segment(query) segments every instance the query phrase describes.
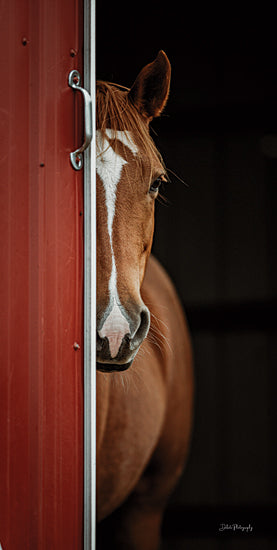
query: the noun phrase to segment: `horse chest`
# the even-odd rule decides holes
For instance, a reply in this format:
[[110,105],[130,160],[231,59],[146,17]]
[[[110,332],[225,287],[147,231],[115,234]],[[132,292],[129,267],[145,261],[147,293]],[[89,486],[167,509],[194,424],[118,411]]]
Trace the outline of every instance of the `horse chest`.
[[148,373],[147,380],[142,380],[138,368],[133,380],[131,371],[124,375],[124,380],[120,379],[121,375],[116,375],[105,383],[104,377],[98,390],[97,423],[98,427],[97,440],[97,502],[98,520],[102,519],[116,509],[133,490],[142,474],[158,441],[162,426],[165,410],[165,393],[162,381],[153,373]]

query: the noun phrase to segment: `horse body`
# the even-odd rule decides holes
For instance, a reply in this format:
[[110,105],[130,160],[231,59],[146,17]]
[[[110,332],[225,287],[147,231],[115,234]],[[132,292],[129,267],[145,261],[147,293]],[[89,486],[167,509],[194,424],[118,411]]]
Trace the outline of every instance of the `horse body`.
[[[154,227],[154,204],[160,182],[164,174],[164,167],[148,136],[148,121],[160,113],[166,101],[169,85],[169,61],[161,51],[156,60],[142,70],[130,92],[112,89],[102,83],[98,91],[102,96],[101,120],[98,124],[99,133],[97,175],[98,284],[97,289],[97,518],[100,523],[99,534],[103,546],[122,549],[153,550],[158,547],[161,521],[166,502],[182,471],[188,450],[191,429],[193,385],[191,347],[187,325],[174,287],[165,271],[150,254]],[[118,95],[116,107],[112,96],[113,108],[109,108],[107,98],[108,93]],[[130,113],[123,122],[123,117],[130,106]],[[138,136],[133,129],[139,127]],[[153,95],[149,100],[149,88]]]

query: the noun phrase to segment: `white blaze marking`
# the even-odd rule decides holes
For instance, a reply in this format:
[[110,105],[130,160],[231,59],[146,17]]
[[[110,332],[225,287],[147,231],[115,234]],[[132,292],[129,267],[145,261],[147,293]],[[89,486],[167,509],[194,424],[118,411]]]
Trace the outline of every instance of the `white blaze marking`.
[[[117,290],[117,275],[112,238],[116,199],[117,186],[120,180],[122,168],[128,162],[116,153],[110,145],[108,140],[104,137],[100,131],[97,131],[96,146],[97,153],[96,166],[96,170],[104,186],[107,211],[107,221],[112,257],[112,269],[109,282],[110,303],[108,308],[112,308],[99,333],[100,337],[108,337],[111,356],[112,358],[116,357],[123,338],[130,330],[129,323],[122,313],[120,306],[120,302]],[[106,130],[105,131],[106,136],[111,139],[114,137],[119,140],[135,154],[137,153],[137,148],[132,140],[129,132]]]
[[102,328],[99,332],[100,337],[103,338],[106,336],[108,337],[109,341],[110,354],[113,359],[118,353],[122,340],[126,334],[130,332],[129,324],[125,317],[123,316],[119,307],[114,298],[113,307],[111,312],[103,324]]
[[118,131],[120,130],[115,131],[110,129],[106,129],[105,132],[109,139],[113,139],[115,136],[115,139],[120,141],[133,152],[134,155],[136,155],[138,151],[138,149],[133,140],[129,131]]

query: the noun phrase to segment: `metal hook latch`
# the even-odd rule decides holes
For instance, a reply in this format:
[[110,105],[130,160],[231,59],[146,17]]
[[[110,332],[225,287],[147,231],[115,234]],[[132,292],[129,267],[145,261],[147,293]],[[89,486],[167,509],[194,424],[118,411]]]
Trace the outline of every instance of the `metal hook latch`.
[[92,138],[92,104],[91,97],[87,90],[81,87],[81,78],[80,73],[76,70],[72,70],[69,75],[68,82],[69,86],[74,90],[80,91],[82,93],[84,101],[84,142],[82,146],[74,151],[70,153],[70,158],[72,165],[75,170],[81,170],[83,166],[83,152],[87,149],[91,142]]

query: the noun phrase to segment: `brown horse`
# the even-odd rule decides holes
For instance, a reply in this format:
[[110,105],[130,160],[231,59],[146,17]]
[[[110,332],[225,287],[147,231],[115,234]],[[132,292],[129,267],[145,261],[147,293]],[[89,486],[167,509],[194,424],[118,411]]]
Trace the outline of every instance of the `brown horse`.
[[192,360],[190,339],[180,303],[170,279],[159,263],[150,255],[154,225],[154,206],[161,182],[167,177],[164,164],[149,134],[149,122],[162,112],[168,97],[170,81],[170,64],[164,52],[160,51],[155,61],[143,68],[131,89],[103,82],[97,82],[97,322],[97,514],[99,539],[104,548],[120,549],[155,550],[159,544],[162,515],[168,499],[182,471],[188,451],[191,430],[193,389]]

